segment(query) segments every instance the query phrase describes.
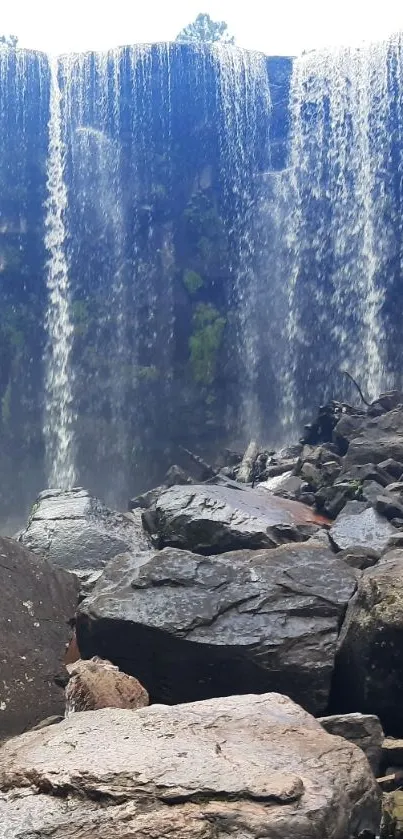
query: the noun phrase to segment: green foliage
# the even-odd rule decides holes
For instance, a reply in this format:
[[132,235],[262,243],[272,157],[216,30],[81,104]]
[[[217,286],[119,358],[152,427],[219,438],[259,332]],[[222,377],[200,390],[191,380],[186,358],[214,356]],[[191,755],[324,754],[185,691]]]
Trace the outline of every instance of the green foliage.
[[190,295],[196,294],[203,286],[204,284],[202,277],[196,272],[190,269],[185,269],[183,276],[183,282]]
[[193,317],[193,324],[194,330],[189,340],[190,358],[195,381],[201,384],[210,385],[214,382],[216,371],[219,350],[221,345],[226,320],[222,317],[217,309],[211,304],[199,303],[196,308]]
[[215,21],[206,13],[200,13],[193,22],[186,26],[176,37],[176,41],[180,43],[214,43],[218,42],[230,44],[234,44],[234,38],[229,35],[227,22],[221,21]]

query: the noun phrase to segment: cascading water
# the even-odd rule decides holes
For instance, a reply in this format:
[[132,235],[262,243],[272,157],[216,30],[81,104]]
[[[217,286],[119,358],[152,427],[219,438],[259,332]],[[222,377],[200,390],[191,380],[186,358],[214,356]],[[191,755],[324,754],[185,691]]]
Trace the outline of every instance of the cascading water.
[[384,43],[359,49],[345,49],[307,53],[294,62],[291,90],[291,143],[288,178],[281,181],[294,212],[284,220],[283,241],[285,245],[286,291],[289,313],[285,327],[285,352],[283,370],[283,417],[285,425],[293,426],[304,401],[298,398],[299,383],[304,377],[312,399],[319,400],[331,395],[331,386],[341,387],[340,371],[346,370],[358,380],[370,398],[374,398],[386,383],[384,333],[382,315],[392,233],[390,226],[390,194],[388,190],[389,118],[388,64],[389,44]]
[[[2,359],[0,374],[0,467],[10,478],[10,502],[0,495],[0,510],[25,507],[44,484],[42,447],[45,436],[48,483],[70,485],[78,481],[113,505],[125,505],[128,495],[160,481],[171,462],[181,463],[182,445],[207,457],[256,435],[269,444],[294,435],[302,418],[328,396],[352,398],[340,369],[349,370],[371,397],[384,385],[403,383],[402,296],[403,245],[403,46],[401,36],[358,50],[321,51],[295,59],[269,59],[228,46],[164,44],[123,48],[106,53],[61,57],[58,62],[30,53],[0,50],[0,332]],[[43,379],[45,383],[45,429],[43,425]]]
[[245,51],[229,46],[218,45],[213,51],[218,81],[218,112],[221,118],[220,131],[221,162],[227,223],[227,234],[231,243],[231,258],[229,269],[233,276],[234,305],[237,312],[237,331],[235,342],[240,371],[241,391],[241,427],[244,436],[261,438],[264,425],[262,416],[258,390],[261,330],[258,325],[267,288],[266,278],[257,272],[256,251],[258,244],[256,223],[257,209],[258,180],[261,170],[269,164],[269,134],[271,99],[266,61],[263,55]]
[[71,364],[73,329],[71,314],[71,293],[66,250],[66,235],[65,216],[67,208],[67,188],[64,176],[64,160],[65,150],[62,131],[61,98],[58,76],[58,64],[56,59],[50,59],[49,149],[47,167],[47,195],[45,224],[46,228],[45,245],[49,255],[47,266],[47,279],[48,299],[46,317],[48,340],[46,358],[45,401],[45,418],[44,429],[48,483],[50,487],[70,488],[74,485],[76,476],[74,453],[73,371]]

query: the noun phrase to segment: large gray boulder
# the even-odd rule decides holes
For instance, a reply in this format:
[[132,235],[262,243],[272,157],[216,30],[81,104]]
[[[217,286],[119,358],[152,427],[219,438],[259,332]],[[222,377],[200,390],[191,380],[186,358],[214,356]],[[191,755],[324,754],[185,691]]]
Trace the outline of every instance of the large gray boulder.
[[47,717],[64,713],[64,692],[54,681],[62,673],[65,648],[71,634],[69,622],[74,616],[78,597],[78,583],[75,576],[53,566],[32,554],[12,539],[0,538],[0,710],[0,740],[22,732]]
[[177,703],[252,691],[258,693],[274,690],[285,693],[314,713],[323,713],[327,705],[339,630],[348,602],[356,588],[355,572],[319,542],[299,545],[286,545],[273,550],[235,552],[212,557],[205,557],[176,549],[165,549],[138,567],[129,554],[119,557],[109,564],[92,593],[79,607],[77,618],[77,638],[82,657],[97,655],[112,661],[122,669],[139,679],[155,702]]
[[358,711],[375,714],[380,718],[386,733],[396,736],[403,736],[403,706],[401,700],[403,689],[403,550],[395,549],[375,566],[362,572],[358,585],[357,593],[350,603],[340,638],[333,689],[333,703],[340,711]]
[[107,562],[120,553],[130,550],[137,554],[144,554],[149,548],[149,542],[141,526],[140,513],[121,514],[110,510],[100,501],[92,496],[85,490],[78,488],[67,491],[57,490],[48,490],[41,493],[33,507],[26,529],[19,537],[22,544],[32,551],[48,559],[53,563],[66,569],[84,572],[103,568]]
[[329,533],[332,542],[337,550],[343,550],[358,547],[382,552],[386,547],[390,539],[397,531],[392,524],[371,507],[357,501],[349,501],[337,518]]
[[344,740],[327,734],[318,722],[284,696],[271,694],[264,696],[238,696],[176,707],[154,706],[136,711],[110,709],[74,715],[57,726],[22,736],[0,749],[0,839],[27,839],[50,836],[54,839],[114,839],[150,837],[157,839],[224,839],[230,835],[242,839],[355,839],[359,836],[376,837],[380,819],[379,791],[362,750]]
[[[357,464],[377,464],[391,458],[401,463],[403,473],[403,407],[402,406],[380,416],[374,417],[368,416],[356,425],[355,432],[351,432],[347,453],[344,460],[344,468],[348,469]],[[335,433],[337,436],[338,428],[336,425]]]
[[202,554],[212,554],[241,549],[273,548],[287,542],[306,540],[325,520],[301,503],[273,496],[263,489],[239,489],[210,485],[189,486],[177,486],[167,490],[160,495],[152,508],[143,514],[143,523],[158,547],[172,546],[187,549]]

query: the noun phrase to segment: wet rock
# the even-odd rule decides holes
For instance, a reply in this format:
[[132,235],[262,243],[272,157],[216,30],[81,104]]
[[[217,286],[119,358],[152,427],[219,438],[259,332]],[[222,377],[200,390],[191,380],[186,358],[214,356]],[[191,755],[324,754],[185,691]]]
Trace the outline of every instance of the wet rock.
[[387,553],[390,549],[397,548],[403,548],[403,533],[395,532],[390,538],[384,550]]
[[388,458],[387,460],[380,462],[379,466],[382,470],[390,475],[394,480],[399,481],[403,474],[403,463],[393,459],[394,458]]
[[[357,492],[357,487],[351,485],[351,483],[338,483],[331,486],[323,486],[315,493],[314,500],[318,511],[333,519],[336,518],[345,507],[349,500],[353,499]],[[378,494],[380,489],[378,485]]]
[[99,655],[111,660],[128,673],[135,675],[148,691],[153,702],[177,703],[248,691],[259,693],[274,689],[287,694],[313,712],[323,713],[327,705],[337,639],[346,606],[356,587],[355,573],[326,547],[313,541],[308,544],[288,545],[272,550],[235,552],[213,557],[205,557],[174,549],[165,549],[140,567],[134,567],[131,555],[117,558],[107,568],[92,595],[80,605],[77,620],[77,638],[82,657]]
[[401,498],[403,498],[403,482],[401,481],[396,481],[387,485],[386,489],[388,493],[392,493]]
[[286,459],[282,461],[277,463],[273,463],[267,466],[265,472],[268,479],[276,477],[284,474],[285,473],[290,473],[295,467],[298,461],[297,457],[292,459]]
[[348,548],[338,553],[338,558],[342,560],[352,568],[363,570],[367,568],[372,567],[380,560],[380,553],[368,547],[366,548],[357,546],[355,547]]
[[[384,492],[386,496],[386,490],[381,488],[378,482],[372,481],[365,481],[362,486],[362,499],[369,502],[372,507],[376,508],[378,498],[384,494]],[[380,509],[379,512],[383,512]]]
[[358,584],[357,594],[350,603],[340,637],[334,678],[332,704],[341,711],[360,711],[364,713],[375,713],[380,719],[387,734],[400,737],[403,733],[403,707],[401,701],[403,686],[403,551],[382,558],[377,565],[362,572]]
[[103,708],[117,708],[136,709],[147,706],[150,700],[147,693],[137,679],[122,672],[109,661],[95,656],[87,661],[79,660],[66,666],[70,677],[65,693],[66,705],[66,716],[74,712],[99,710]]
[[238,489],[209,485],[196,485],[191,487],[174,487],[161,494],[153,508],[143,514],[143,523],[146,530],[152,535],[154,543],[159,547],[170,546],[192,550],[198,553],[211,554],[246,548],[275,547],[286,542],[302,541],[310,536],[325,520],[300,503],[272,496],[266,490]]
[[251,483],[255,475],[255,465],[259,452],[257,441],[252,440],[249,444],[245,452],[241,463],[237,471],[237,478],[240,483]]
[[382,726],[378,718],[374,715],[355,713],[350,714],[337,715],[322,717],[318,720],[329,734],[336,735],[342,737],[358,746],[366,754],[368,761],[375,776],[378,774],[381,760],[382,748],[384,737]]
[[159,497],[168,487],[164,485],[162,485],[137,496],[129,501],[129,511],[134,511],[140,509],[148,509],[152,507],[156,502]]
[[375,506],[376,511],[390,520],[399,519],[403,519],[403,504],[398,502],[399,500],[387,495],[383,494],[376,499]]
[[111,511],[86,491],[81,489],[74,489],[69,491],[51,490],[41,493],[32,510],[26,530],[22,534],[19,541],[27,548],[49,560],[54,564],[68,569],[85,571],[103,568],[108,561],[120,553],[129,549],[142,553],[149,548],[148,540],[142,529],[140,517],[136,518],[134,513],[122,514]]
[[336,520],[329,533],[330,538],[336,549],[343,550],[357,546],[368,548],[381,552],[387,545],[388,541],[395,531],[392,525],[371,507],[367,509],[365,504],[353,501],[347,504]]
[[371,408],[375,406],[379,406],[384,412],[388,412],[396,408],[400,405],[403,405],[403,395],[401,391],[397,390],[393,390],[381,394],[371,405]]
[[349,444],[345,460],[346,469],[354,464],[381,463],[390,458],[399,462],[403,462],[403,410],[396,409],[376,418],[367,417],[363,421],[357,434]]
[[176,465],[171,466],[167,472],[164,479],[164,483],[166,487],[169,487],[177,485],[181,485],[192,484],[193,480],[191,476],[183,469],[179,466],[175,464]]
[[78,595],[78,583],[74,575],[53,567],[47,562],[30,553],[15,541],[0,537],[0,617],[1,639],[0,670],[0,740],[15,735],[37,724],[47,716],[64,714],[64,692],[55,684],[55,678],[62,669],[65,648],[71,633],[69,622],[74,616]]
[[362,750],[343,739],[329,735],[318,722],[284,696],[271,694],[264,696],[239,696],[174,707],[154,706],[135,711],[108,709],[88,714],[75,714],[53,729],[27,734],[0,750],[0,839],[51,835],[53,839],[115,839],[146,836],[161,839],[222,839],[229,835],[247,839],[289,839],[355,839],[359,836],[375,837],[380,821],[380,794]]
[[381,486],[386,487],[390,482],[390,475],[379,466],[368,462],[367,464],[354,464],[346,470],[344,465],[340,480],[344,482],[357,482],[362,484],[367,481],[373,481],[377,483]]
[[301,478],[292,474],[292,472],[285,472],[285,473],[276,477],[268,479],[259,485],[259,489],[263,488],[270,491],[273,495],[294,500],[298,500],[303,482]]

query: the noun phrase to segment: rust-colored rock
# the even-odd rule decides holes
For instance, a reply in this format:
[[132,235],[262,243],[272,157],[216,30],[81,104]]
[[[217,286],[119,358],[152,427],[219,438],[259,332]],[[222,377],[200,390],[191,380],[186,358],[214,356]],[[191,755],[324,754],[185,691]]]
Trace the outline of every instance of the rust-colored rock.
[[66,666],[71,677],[66,688],[66,716],[74,712],[99,710],[104,708],[138,709],[149,705],[149,695],[137,679],[122,672],[110,662],[96,656],[88,660],[79,660]]

